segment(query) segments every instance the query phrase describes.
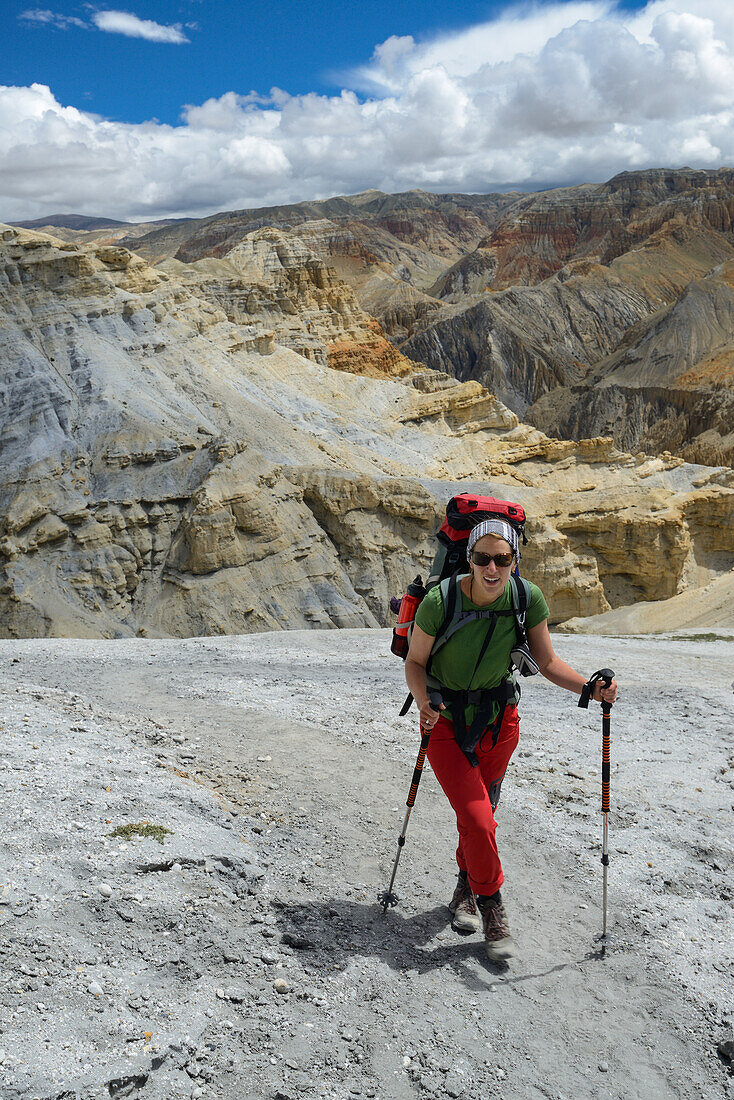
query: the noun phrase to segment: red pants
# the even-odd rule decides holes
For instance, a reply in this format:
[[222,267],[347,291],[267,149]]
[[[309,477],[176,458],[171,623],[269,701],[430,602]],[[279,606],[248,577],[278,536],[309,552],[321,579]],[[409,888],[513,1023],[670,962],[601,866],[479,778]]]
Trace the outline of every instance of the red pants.
[[480,765],[473,768],[454,738],[453,724],[446,718],[439,718],[432,731],[427,755],[432,768],[456,815],[459,837],[456,858],[460,870],[467,872],[470,886],[476,894],[490,895],[498,891],[504,879],[495,839],[496,823],[494,813],[499,800],[501,782],[519,739],[519,720],[516,706],[510,704],[505,711],[496,745],[492,748],[492,734],[486,731],[475,750]]

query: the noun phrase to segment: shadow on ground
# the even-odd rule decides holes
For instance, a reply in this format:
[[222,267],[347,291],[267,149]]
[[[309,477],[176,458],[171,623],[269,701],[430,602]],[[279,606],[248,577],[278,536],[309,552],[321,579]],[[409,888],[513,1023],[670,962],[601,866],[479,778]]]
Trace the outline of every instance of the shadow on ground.
[[486,955],[481,934],[467,936],[455,933],[450,926],[450,916],[446,907],[439,905],[417,914],[405,915],[396,907],[384,913],[381,905],[335,898],[319,902],[292,904],[273,898],[273,907],[284,944],[302,953],[315,965],[342,967],[355,957],[378,959],[397,972],[423,974],[445,968],[452,969],[472,992],[490,991],[498,980],[511,985],[602,959],[598,951],[561,962],[544,971],[523,972],[521,960],[515,959],[509,964],[491,961]]

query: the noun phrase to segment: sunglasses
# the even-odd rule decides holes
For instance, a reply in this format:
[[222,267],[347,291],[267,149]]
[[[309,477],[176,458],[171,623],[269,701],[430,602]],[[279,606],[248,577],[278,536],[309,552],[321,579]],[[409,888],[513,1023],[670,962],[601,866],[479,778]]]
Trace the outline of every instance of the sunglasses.
[[493,561],[498,568],[511,566],[514,556],[512,552],[491,555],[475,550],[471,553],[471,561],[479,567],[486,567]]

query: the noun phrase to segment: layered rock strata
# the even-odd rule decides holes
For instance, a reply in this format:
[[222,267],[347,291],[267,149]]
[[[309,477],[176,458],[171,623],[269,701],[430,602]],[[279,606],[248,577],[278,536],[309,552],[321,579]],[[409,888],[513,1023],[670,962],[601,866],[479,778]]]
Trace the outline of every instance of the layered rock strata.
[[625,449],[669,450],[700,462],[731,462],[731,434],[734,430],[729,359],[734,333],[731,305],[732,241],[709,228],[677,222],[667,224],[632,251],[604,265],[593,260],[574,261],[540,283],[455,299],[414,326],[413,335],[399,346],[409,357],[465,379],[477,378],[508,405],[549,434],[570,438],[609,433]]
[[244,238],[220,259],[206,259],[187,264],[172,259],[159,266],[189,287],[192,292],[218,308],[249,337],[267,341],[273,339],[308,359],[343,370],[376,376],[406,374],[413,366],[386,339],[378,322],[362,311],[351,288],[299,237],[273,229],[261,229]]
[[[711,310],[674,326],[679,372],[649,371],[645,349],[635,358],[644,368],[631,388],[616,378],[619,357],[684,294],[733,256],[734,171],[652,170],[620,174],[606,183],[551,190],[537,194],[436,195],[415,191],[393,196],[375,192],[286,206],[229,212],[145,231],[137,226],[126,243],[156,262],[173,256],[200,271],[205,260],[228,259],[263,229],[277,229],[292,251],[307,249],[354,291],[359,306],[382,326],[355,356],[351,350],[352,336],[336,337],[334,349],[325,353],[306,325],[293,324],[289,344],[301,353],[329,357],[333,366],[379,374],[402,369],[400,359],[387,351],[384,336],[414,361],[485,385],[515,412],[550,433],[577,438],[611,432],[620,448],[672,451],[697,462],[731,462],[732,415],[718,353],[712,358],[696,353]],[[242,322],[241,288],[227,271],[204,280],[200,292]],[[282,304],[271,287],[248,305],[256,315],[278,314],[283,342],[288,342]],[[714,349],[717,321],[702,341]],[[318,307],[316,327],[320,328],[328,310]]]
[[618,350],[591,369],[579,385],[556,389],[546,394],[527,412],[534,424],[566,437],[577,437],[589,427],[599,432],[611,429],[620,445],[658,451],[666,447],[693,461],[734,465],[734,263],[730,260],[714,268],[706,277],[691,281],[672,303],[629,331]]
[[[608,438],[562,443],[524,425],[484,387],[421,368],[408,376],[374,378],[337,369],[262,335],[258,327],[230,320],[225,309],[171,272],[155,269],[117,245],[82,250],[36,233],[0,229],[0,475],[0,628],[5,636],[154,634],[176,636],[312,626],[371,626],[388,621],[387,600],[432,559],[436,527],[447,498],[460,489],[480,489],[523,501],[531,517],[524,567],[545,588],[555,621],[608,609],[636,599],[660,599],[709,582],[733,566],[731,471],[620,453]],[[314,294],[305,275],[301,292]]]

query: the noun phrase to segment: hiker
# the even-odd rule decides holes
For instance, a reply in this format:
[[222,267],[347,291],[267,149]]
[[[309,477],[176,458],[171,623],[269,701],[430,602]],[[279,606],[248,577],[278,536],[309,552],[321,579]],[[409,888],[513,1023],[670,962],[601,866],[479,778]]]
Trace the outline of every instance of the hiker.
[[[470,571],[455,582],[463,611],[482,611],[485,616],[468,622],[431,656],[436,636],[446,619],[441,585],[431,588],[418,607],[405,666],[406,681],[420,711],[420,724],[431,736],[427,755],[434,772],[456,814],[459,839],[456,855],[459,870],[457,887],[449,905],[454,929],[465,934],[477,930],[482,922],[487,953],[498,960],[513,955],[513,943],[500,891],[504,878],[495,839],[495,816],[503,777],[519,739],[518,694],[511,671],[511,652],[518,648],[510,576],[519,559],[519,534],[508,521],[490,518],[480,522],[468,533],[467,550]],[[532,671],[540,671],[549,681],[580,696],[586,680],[554,653],[547,623],[549,611],[541,590],[530,582],[519,582],[529,594],[525,616],[525,628]],[[618,695],[614,679],[607,689],[596,683],[592,698],[613,703]],[[444,701],[439,712],[429,705],[428,689],[439,688]]]

